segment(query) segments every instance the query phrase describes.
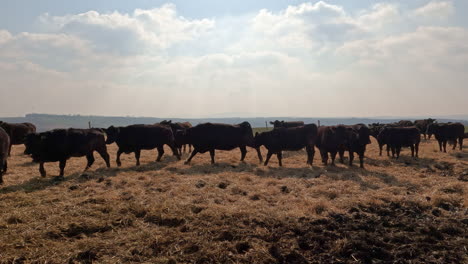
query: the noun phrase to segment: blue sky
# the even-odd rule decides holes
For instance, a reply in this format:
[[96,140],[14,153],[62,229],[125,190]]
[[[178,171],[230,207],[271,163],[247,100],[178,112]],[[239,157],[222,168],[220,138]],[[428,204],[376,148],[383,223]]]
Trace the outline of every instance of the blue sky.
[[217,1],[213,0],[195,1],[57,1],[53,0],[33,1],[2,1],[0,13],[0,93],[9,95],[0,97],[0,116],[14,116],[32,112],[48,113],[149,116],[194,117],[234,113],[246,116],[410,116],[466,114],[468,50],[468,19],[462,10],[468,10],[468,1],[446,0],[380,1]]

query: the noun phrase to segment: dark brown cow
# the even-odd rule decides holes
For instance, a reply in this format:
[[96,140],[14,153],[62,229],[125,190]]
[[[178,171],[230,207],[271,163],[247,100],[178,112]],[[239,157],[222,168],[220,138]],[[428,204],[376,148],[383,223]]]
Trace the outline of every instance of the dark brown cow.
[[320,152],[323,164],[326,165],[328,164],[328,153],[330,153],[331,160],[332,160],[331,164],[335,165],[334,160],[335,162],[336,155],[340,149],[346,142],[347,137],[346,134],[346,127],[343,125],[339,125],[337,126],[322,126],[318,128],[318,136],[316,141],[316,145]]
[[9,123],[0,121],[0,127],[1,127],[6,131],[10,138],[10,144],[9,148],[8,155],[11,155],[11,149],[12,145],[16,145],[23,144],[25,143],[26,135],[30,133],[35,133],[36,131],[36,127],[31,123]]
[[360,167],[364,169],[364,157],[366,149],[367,144],[371,144],[370,137],[370,129],[364,124],[358,124],[350,126],[346,126],[346,143],[341,146],[339,153],[341,163],[344,163],[344,152],[347,151],[349,152],[349,166],[353,166],[354,152],[358,154],[360,162]]
[[243,161],[246,155],[247,151],[246,147],[248,146],[256,149],[259,160],[262,161],[262,157],[259,148],[255,147],[253,134],[251,126],[247,121],[236,125],[213,123],[205,123],[197,125],[184,131],[178,131],[176,135],[177,141],[183,144],[192,144],[194,148],[190,156],[184,164],[189,164],[193,157],[198,153],[204,153],[208,151],[210,152],[211,159],[211,163],[214,164],[215,150],[231,150],[237,148],[239,148],[241,152],[241,161]]
[[[179,130],[185,130],[192,127],[191,123],[187,122],[179,122],[173,123],[172,120],[166,121],[168,120],[163,120],[165,121],[162,121],[158,124],[170,126],[172,130],[174,135],[176,135],[176,132]],[[179,153],[186,152],[186,146],[188,145],[189,147],[189,152],[193,151],[192,150],[192,146],[191,144],[179,144],[176,140],[177,148],[179,149]]]
[[0,126],[0,185],[3,184],[3,176],[7,171],[8,165],[7,163],[8,153],[10,145],[10,140],[9,136],[6,131],[2,128]]
[[158,152],[158,155],[155,161],[159,162],[164,153],[164,144],[168,145],[171,149],[174,155],[179,160],[181,159],[177,149],[174,136],[170,127],[163,125],[148,125],[139,124],[135,125],[131,125],[126,127],[116,127],[112,126],[104,130],[107,135],[106,144],[116,143],[118,147],[116,162],[118,166],[121,166],[120,157],[122,153],[128,154],[134,152],[136,160],[136,166],[140,165],[140,158],[141,150],[150,150],[156,148]]
[[64,170],[67,160],[71,157],[81,157],[86,156],[88,162],[85,170],[91,167],[95,160],[92,152],[96,151],[99,153],[106,163],[107,167],[110,167],[109,157],[105,142],[105,136],[101,129],[77,129],[72,128],[68,129],[56,129],[51,131],[40,133],[32,133],[27,135],[25,144],[26,148],[25,153],[30,154],[34,162],[40,163],[39,171],[40,171],[42,177],[46,177],[46,172],[44,168],[44,162],[59,162],[60,172],[60,176],[64,177]]
[[276,154],[279,162],[279,166],[282,166],[282,151],[284,150],[295,151],[303,149],[305,146],[307,154],[307,164],[312,165],[315,151],[314,148],[317,137],[317,126],[314,124],[309,124],[304,126],[288,128],[279,128],[259,134],[258,131],[255,136],[255,146],[259,148],[262,145],[266,147],[268,151],[264,165],[267,165],[272,155]]
[[421,138],[420,131],[415,127],[384,127],[378,136],[378,139],[383,142],[385,142],[392,152],[392,157],[395,157],[395,153],[397,159],[399,158],[401,149],[403,147],[411,147],[411,156],[414,157],[414,156],[418,157],[419,145]]
[[[426,134],[427,136],[427,128],[428,126],[436,121],[436,119],[428,118],[430,119],[416,120],[414,121],[414,125],[418,128],[423,135],[425,140],[426,138],[427,140]],[[429,138],[430,140],[430,137]]]
[[414,126],[414,123],[412,121],[408,120],[401,120],[395,123],[393,123],[395,126],[400,127],[409,127]]
[[464,138],[468,138],[468,132],[466,133],[464,133]]
[[436,139],[439,144],[440,151],[446,152],[446,146],[448,141],[454,141],[453,149],[454,151],[457,145],[457,141],[458,139],[459,149],[462,150],[463,146],[464,131],[465,129],[464,125],[460,123],[434,123],[429,125],[427,131],[428,134],[434,134]]
[[270,124],[272,124],[276,130],[276,128],[285,127],[283,128],[295,127],[304,126],[304,122],[302,121],[283,121],[275,120],[274,122],[270,121]]

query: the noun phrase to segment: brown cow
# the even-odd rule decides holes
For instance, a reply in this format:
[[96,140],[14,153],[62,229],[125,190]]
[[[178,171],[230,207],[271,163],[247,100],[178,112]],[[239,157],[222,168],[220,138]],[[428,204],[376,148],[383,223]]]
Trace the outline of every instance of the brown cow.
[[25,143],[26,135],[31,133],[35,133],[36,131],[36,126],[31,123],[9,123],[1,121],[0,122],[0,127],[1,127],[6,131],[10,138],[10,144],[8,152],[8,155],[11,155],[11,149],[12,145],[16,145],[23,144]]
[[403,147],[411,147],[411,156],[414,157],[414,156],[418,157],[419,144],[421,139],[420,132],[416,127],[384,127],[378,136],[379,140],[386,143],[391,149],[392,153],[392,157],[395,157],[395,153],[397,159],[399,158],[401,149]]
[[[426,134],[427,136],[427,128],[428,126],[436,121],[436,119],[429,118],[427,119],[420,120],[416,120],[415,119],[414,124],[420,131],[424,137],[424,139],[427,139]],[[429,138],[430,140],[430,137]]]
[[346,126],[346,143],[341,146],[339,152],[340,159],[341,163],[345,163],[343,158],[345,150],[349,152],[349,166],[353,166],[354,152],[358,154],[360,162],[360,167],[364,169],[364,157],[366,149],[366,145],[371,143],[370,138],[370,131],[368,127],[364,124],[358,124],[350,126]]
[[335,165],[334,160],[335,162],[336,155],[342,146],[346,143],[347,137],[346,127],[343,125],[339,125],[337,126],[322,126],[318,128],[318,135],[316,145],[320,152],[323,164],[326,165],[328,164],[328,153],[330,153],[331,161],[332,159],[331,165]]
[[279,166],[282,166],[282,151],[285,150],[295,151],[303,149],[305,146],[307,153],[307,164],[312,165],[315,151],[314,148],[317,136],[317,126],[314,124],[309,124],[304,126],[288,128],[279,128],[259,134],[258,131],[255,136],[255,147],[265,146],[268,150],[267,156],[264,165],[267,165],[272,155],[276,154],[279,162]]
[[86,156],[87,160],[87,165],[85,170],[89,169],[95,160],[92,152],[96,151],[99,153],[106,163],[107,167],[110,167],[109,157],[105,142],[105,136],[101,129],[78,129],[71,128],[67,129],[57,129],[41,133],[32,133],[27,135],[25,144],[26,146],[25,154],[30,154],[34,162],[40,163],[40,167],[39,170],[42,177],[46,177],[46,172],[44,168],[44,162],[59,162],[60,172],[60,177],[64,177],[64,170],[67,160],[71,157],[81,157]]
[[7,166],[8,151],[10,146],[10,140],[9,136],[4,129],[0,127],[0,185],[3,184],[3,176],[7,171],[8,164]]
[[462,150],[463,146],[464,131],[465,129],[464,125],[460,123],[434,123],[429,125],[427,131],[428,134],[434,134],[436,139],[439,144],[440,151],[446,152],[446,146],[448,141],[454,141],[453,149],[454,151],[457,145],[457,139],[459,144],[459,149]]
[[[172,130],[175,137],[177,131],[180,130],[185,130],[192,127],[191,123],[187,122],[179,122],[173,123],[172,120],[166,121],[168,120],[164,120],[159,123],[159,124],[169,126]],[[184,154],[186,151],[186,147],[187,145],[189,146],[189,150],[187,151],[191,152],[192,150],[192,146],[191,144],[179,144],[176,140],[176,144],[180,154],[181,154],[183,150]]]

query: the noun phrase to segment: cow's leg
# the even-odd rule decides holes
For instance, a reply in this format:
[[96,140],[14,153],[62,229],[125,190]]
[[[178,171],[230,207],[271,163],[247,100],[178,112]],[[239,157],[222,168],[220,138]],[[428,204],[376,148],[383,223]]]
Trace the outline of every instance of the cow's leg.
[[140,149],[136,149],[134,153],[136,161],[136,166],[139,166],[140,165],[140,161],[141,151]]
[[239,146],[241,153],[241,157],[240,161],[244,161],[244,160],[246,156],[247,151],[246,146],[241,146],[240,148]]
[[360,168],[364,168],[364,151],[362,151],[358,153],[359,157],[360,164]]
[[44,167],[44,162],[40,162],[39,171],[42,177],[46,177],[46,171]]
[[418,157],[419,147],[419,143],[416,143],[415,146],[415,157],[418,158],[419,156]]
[[379,143],[379,156],[382,156],[383,145]]
[[215,150],[213,149],[208,152],[210,152],[211,164],[215,164]]
[[313,164],[313,160],[315,152],[314,150],[314,146],[311,147],[309,146],[306,147],[307,156],[308,160],[307,158],[307,164],[311,165]]
[[116,159],[117,166],[121,167],[119,166],[121,166],[121,162],[120,157],[123,152],[120,148],[119,148],[117,152]]
[[[156,160],[158,163],[161,159],[164,153],[164,149],[163,146],[159,146],[157,147],[158,155]],[[176,152],[177,154],[177,149]]]
[[[175,155],[179,161],[180,159],[181,161],[181,149],[180,152],[178,148],[177,148],[175,143],[173,141],[172,143],[167,145],[170,147],[174,157]],[[163,146],[160,147],[163,149]],[[159,149],[158,150],[159,152]],[[164,154],[164,151],[163,152]]]
[[443,143],[443,152],[447,152],[446,151],[447,140],[444,140]]
[[414,157],[415,152],[415,148],[413,144],[412,143],[410,147],[411,151],[411,157]]
[[442,146],[442,141],[440,140],[438,141],[440,152],[442,152],[443,151]]
[[87,161],[87,165],[85,169],[85,171],[89,169],[91,167],[95,160],[93,153],[92,151],[91,153],[90,153],[86,155]]
[[459,137],[458,141],[459,139],[459,146],[460,152],[463,148],[463,140],[464,138],[463,137]]
[[395,147],[392,146],[391,149],[392,154],[392,158],[396,157],[395,156]]
[[455,150],[457,145],[457,139],[455,139],[454,142],[452,150]]
[[335,166],[335,161],[337,152],[335,151],[331,152],[330,151],[331,161],[331,165],[334,166]]
[[192,150],[192,145],[191,144],[187,144],[189,145],[189,152],[193,151]]
[[260,165],[263,161],[263,159],[260,149],[260,147],[257,147],[256,149],[255,147],[259,161]]
[[401,150],[401,146],[397,146],[396,149],[396,159],[398,159],[400,155]]
[[282,151],[280,151],[277,153],[278,163],[279,161],[279,166],[282,167]]
[[320,150],[321,157],[322,159],[322,163],[325,165],[329,164],[328,163],[328,152],[326,151]]
[[273,154],[273,152],[269,150],[268,150],[266,159],[264,163],[264,166],[268,166],[267,165],[270,159]]
[[12,143],[10,141],[8,152],[8,156],[11,156]]
[[[386,147],[387,151],[387,156],[390,156],[390,151],[391,147],[387,144],[387,149]],[[392,156],[393,158],[393,153]]]
[[189,164],[194,156],[198,153],[197,149],[194,149],[190,156],[189,157],[184,163],[185,164]]
[[353,151],[349,151],[349,166],[353,166],[354,154],[354,152]]
[[67,160],[65,159],[61,160],[59,162],[60,173],[59,177],[64,177],[64,169],[66,165]]
[[340,149],[338,153],[339,153],[340,163],[344,164],[344,151],[345,153],[344,149]]
[[104,160],[106,164],[107,167],[110,168],[110,157],[107,151],[107,148],[104,144],[104,146],[96,150],[99,154]]

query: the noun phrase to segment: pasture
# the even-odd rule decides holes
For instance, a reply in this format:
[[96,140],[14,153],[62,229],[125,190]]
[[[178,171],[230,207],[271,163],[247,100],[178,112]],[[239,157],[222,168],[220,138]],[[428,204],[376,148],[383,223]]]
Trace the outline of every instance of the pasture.
[[161,163],[155,163],[156,151],[142,151],[141,166],[135,167],[134,155],[122,155],[122,167],[117,168],[115,162],[116,144],[109,146],[112,168],[107,169],[99,155],[90,171],[81,173],[87,163],[85,158],[73,158],[68,161],[64,180],[56,180],[59,171],[57,163],[46,163],[47,178],[40,178],[37,165],[23,154],[24,146],[14,146],[9,162],[9,171],[4,177],[5,184],[0,187],[0,263],[279,263],[373,263],[386,262],[409,263],[467,263],[468,227],[467,203],[468,189],[468,150],[450,150],[446,153],[439,153],[436,140],[422,141],[419,160],[411,158],[409,149],[404,149],[399,161],[378,155],[378,147],[374,138],[366,153],[365,170],[337,163],[337,167],[323,166],[316,149],[313,168],[307,167],[305,151],[283,153],[283,168],[278,168],[276,156],[271,159],[269,166],[259,165],[254,150],[249,148],[245,164],[239,162],[240,151],[216,151],[217,164],[211,166],[208,153],[197,155],[189,166],[173,157],[168,149]]

